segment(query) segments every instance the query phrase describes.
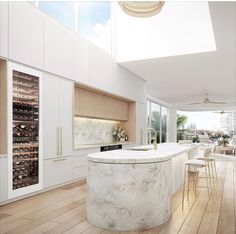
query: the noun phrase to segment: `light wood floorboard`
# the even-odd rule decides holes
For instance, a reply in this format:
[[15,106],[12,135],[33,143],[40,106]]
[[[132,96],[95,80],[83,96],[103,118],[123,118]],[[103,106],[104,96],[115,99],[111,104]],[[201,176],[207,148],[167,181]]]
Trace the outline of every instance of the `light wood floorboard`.
[[68,185],[64,187],[47,192],[9,204],[0,207],[0,234],[39,234],[43,233],[52,234],[77,234],[81,233],[86,234],[174,234],[178,233],[185,234],[192,234],[196,233],[207,234],[236,234],[236,161],[223,161],[217,162],[217,168],[219,180],[219,192],[218,197],[216,192],[213,193],[213,200],[208,198],[208,194],[206,189],[199,189],[197,196],[191,190],[189,201],[185,201],[184,211],[181,206],[182,196],[182,188],[172,197],[172,217],[168,222],[158,227],[141,231],[129,232],[114,232],[98,228],[91,225],[86,218],[86,204],[87,188],[86,181],[82,181]]

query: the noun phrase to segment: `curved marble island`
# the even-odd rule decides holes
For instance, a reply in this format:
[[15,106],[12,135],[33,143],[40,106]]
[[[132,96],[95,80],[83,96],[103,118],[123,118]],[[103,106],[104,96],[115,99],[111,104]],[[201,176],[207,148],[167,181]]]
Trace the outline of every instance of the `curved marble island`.
[[[187,158],[187,153],[197,147],[195,146],[183,146],[176,143],[159,144],[157,150],[142,151],[130,150],[119,150],[90,154],[87,156],[88,164],[88,189],[87,212],[87,217],[91,224],[109,230],[125,231],[140,230],[154,227],[165,223],[171,216],[171,196],[182,184],[183,170],[184,162]],[[181,177],[177,187],[173,181],[176,175]],[[181,158],[181,160],[177,159],[176,168],[173,167],[173,160],[176,158]]]

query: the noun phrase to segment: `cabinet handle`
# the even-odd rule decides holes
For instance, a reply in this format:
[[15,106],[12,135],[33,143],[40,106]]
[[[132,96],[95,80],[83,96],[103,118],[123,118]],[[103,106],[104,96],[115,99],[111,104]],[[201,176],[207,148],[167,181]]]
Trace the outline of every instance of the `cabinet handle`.
[[62,156],[62,125],[60,128],[60,156]]
[[59,159],[54,159],[53,162],[63,161],[67,159],[65,158],[57,158]]
[[59,127],[57,127],[57,156],[59,157],[60,152],[59,143],[59,133],[60,135],[59,131]]

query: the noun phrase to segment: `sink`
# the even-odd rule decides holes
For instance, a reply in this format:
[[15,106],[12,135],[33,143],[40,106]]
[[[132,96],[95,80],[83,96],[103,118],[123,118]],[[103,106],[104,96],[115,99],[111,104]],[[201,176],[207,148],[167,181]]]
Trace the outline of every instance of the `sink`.
[[131,148],[127,150],[138,151],[148,151],[153,149],[141,149],[135,148]]
[[147,151],[152,150],[155,148],[151,145],[147,145],[143,146],[139,146],[130,148],[128,148],[128,150],[137,151]]

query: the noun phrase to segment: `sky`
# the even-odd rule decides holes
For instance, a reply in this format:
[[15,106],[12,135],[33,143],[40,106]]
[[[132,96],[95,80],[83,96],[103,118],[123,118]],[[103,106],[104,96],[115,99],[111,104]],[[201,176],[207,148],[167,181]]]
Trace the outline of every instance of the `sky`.
[[67,2],[51,1],[39,1],[39,9],[43,11],[52,17],[56,18],[58,20],[65,25],[70,28],[73,28],[73,2],[69,1]]
[[[110,21],[111,16],[110,1],[98,1],[100,2],[92,1],[78,1],[78,20],[77,24],[78,26],[77,31],[83,36],[90,40],[109,53],[111,53],[111,19]],[[73,29],[74,25],[74,20],[73,16],[74,10],[73,5],[75,4],[71,1],[40,1],[39,4],[39,9],[40,9],[52,17],[53,17],[68,27]]]
[[178,111],[178,114],[185,115],[188,117],[188,121],[187,122],[186,127],[190,125],[191,123],[195,123],[197,129],[211,130],[215,130],[220,129],[220,115],[219,113],[215,113],[208,111],[200,111],[196,112],[192,111]]

